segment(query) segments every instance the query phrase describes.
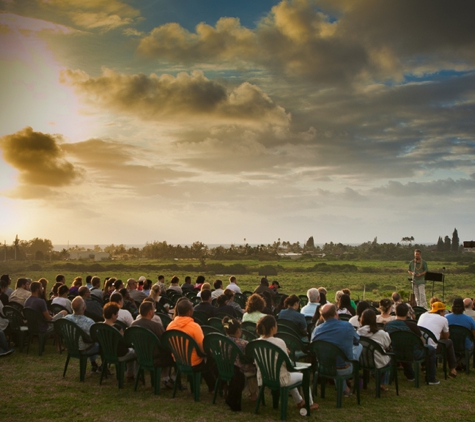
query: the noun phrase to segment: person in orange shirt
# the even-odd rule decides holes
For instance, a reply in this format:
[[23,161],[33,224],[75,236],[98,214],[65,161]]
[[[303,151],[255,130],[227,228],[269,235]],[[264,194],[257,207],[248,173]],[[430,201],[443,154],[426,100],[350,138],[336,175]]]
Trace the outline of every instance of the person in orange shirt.
[[[203,345],[204,335],[200,326],[193,320],[193,305],[189,300],[183,299],[178,302],[175,309],[176,315],[167,327],[167,330],[178,330],[184,332],[194,339],[203,352]],[[211,357],[204,358],[199,356],[194,350],[191,357],[193,369],[197,371],[201,371],[210,392],[214,392],[214,388],[217,375],[217,369],[216,364]]]

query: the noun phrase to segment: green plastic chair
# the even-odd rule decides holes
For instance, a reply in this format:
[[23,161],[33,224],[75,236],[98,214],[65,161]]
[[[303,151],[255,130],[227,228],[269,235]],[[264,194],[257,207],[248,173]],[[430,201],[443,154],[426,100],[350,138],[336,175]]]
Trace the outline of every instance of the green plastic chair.
[[474,358],[473,364],[475,368],[475,359],[474,348],[470,349],[465,349],[465,342],[466,338],[470,339],[474,345],[474,339],[471,331],[465,327],[457,325],[449,325],[449,337],[452,341],[456,355],[462,356],[464,360],[466,374],[470,374],[470,358],[473,354]]
[[[415,387],[419,389],[420,371],[420,365],[425,362],[428,356],[428,346],[423,344],[422,339],[412,332],[408,331],[401,331],[390,332],[391,341],[397,362],[409,363],[414,366],[415,380]],[[426,383],[428,383],[427,374],[426,376]]]
[[194,371],[191,361],[192,352],[195,351],[201,357],[206,357],[194,339],[184,332],[177,330],[167,330],[163,335],[161,340],[165,347],[167,347],[173,355],[177,366],[177,379],[174,386],[172,398],[175,397],[181,374],[187,376],[190,381],[190,386],[193,393],[195,401],[199,401],[200,393],[201,371]]
[[427,309],[424,308],[419,306],[414,306],[413,308],[414,314],[415,312],[416,321],[418,321],[420,317],[423,313],[427,312]]
[[[321,384],[321,398],[325,398],[325,393],[326,379],[335,379],[337,397],[337,408],[342,408],[342,399],[343,393],[342,389],[344,380],[353,379],[353,383],[357,396],[357,403],[360,404],[359,373],[359,362],[346,357],[345,353],[337,346],[329,342],[318,340],[311,343],[310,348],[316,360],[316,368],[314,379],[314,395],[317,396],[317,388],[318,378],[320,378]],[[343,358],[343,361],[352,363],[353,367],[353,373],[346,375],[339,375],[337,371],[337,357]]]
[[447,373],[447,350],[446,345],[444,340],[438,340],[432,331],[424,327],[418,326],[426,343],[429,344],[428,339],[432,339],[436,345],[440,346],[440,348],[436,348],[436,354],[437,360],[442,360],[443,364],[444,377],[446,380],[448,376]]
[[289,356],[291,360],[295,363],[299,361],[299,360],[308,356],[308,343],[304,343],[300,338],[292,334],[284,332],[279,332],[275,334],[275,337],[280,338],[285,342],[287,347],[289,350]]
[[249,343],[246,347],[246,356],[252,356],[260,371],[262,378],[262,386],[260,386],[258,398],[256,404],[255,413],[258,413],[260,402],[263,401],[265,388],[268,387],[273,393],[273,405],[274,409],[278,409],[279,397],[281,402],[281,420],[286,420],[289,393],[291,389],[302,386],[306,405],[307,415],[310,416],[309,393],[310,365],[301,364],[299,369],[304,375],[303,380],[287,386],[281,386],[280,381],[280,368],[285,364],[288,371],[293,372],[299,371],[294,366],[285,352],[279,347],[265,340],[256,340]]
[[222,318],[214,317],[210,318],[209,318],[206,324],[207,325],[211,326],[217,329],[223,334],[225,334],[225,331],[222,322]]
[[157,347],[161,349],[163,348],[159,338],[151,331],[145,328],[136,326],[130,326],[125,332],[124,338],[127,343],[132,345],[136,353],[137,357],[138,367],[134,387],[134,391],[137,391],[137,389],[139,378],[144,379],[144,371],[150,371],[152,386],[154,386],[154,394],[159,395],[161,376],[162,368],[169,365],[155,365],[154,360],[154,354]]
[[[397,365],[394,353],[385,351],[380,344],[369,338],[361,336],[360,341],[363,347],[359,362],[360,364],[360,369],[363,369],[364,373],[364,379],[363,388],[366,388],[370,372],[373,372],[375,377],[375,394],[376,398],[381,398],[381,390],[380,388],[382,375],[386,372],[390,372],[390,380],[394,378],[396,389],[396,395],[399,395],[398,389]],[[375,361],[375,352],[378,352],[382,355],[386,355],[391,358],[390,365],[382,368],[377,368]]]
[[212,326],[208,325],[202,325],[201,328],[205,337],[209,334],[212,333],[217,333],[222,334],[222,332],[216,328]]
[[200,325],[208,325],[208,318],[209,318],[208,314],[205,313],[201,311],[194,311],[193,314],[193,318],[197,324],[198,323]]
[[65,377],[70,358],[77,358],[80,362],[80,381],[84,383],[88,357],[89,357],[95,354],[79,350],[79,339],[81,338],[88,343],[92,343],[92,340],[89,335],[76,324],[73,322],[63,318],[57,320],[53,323],[56,331],[62,338],[67,349],[67,356],[63,373],[63,378]]
[[234,302],[235,302],[243,309],[246,307],[247,297],[246,295],[239,293],[235,293],[234,296]]
[[28,326],[24,322],[23,316],[19,310],[6,304],[3,309],[3,313],[9,322],[8,329],[10,337],[15,339],[15,343],[19,346],[20,352],[22,352],[26,340],[29,344],[29,335]]
[[99,343],[101,352],[102,364],[102,370],[100,380],[100,385],[102,385],[103,378],[106,376],[107,366],[112,364],[115,365],[118,384],[119,389],[122,389],[124,385],[124,378],[126,363],[135,360],[135,356],[125,361],[119,360],[117,353],[119,343],[125,343],[125,340],[117,329],[104,323],[95,323],[90,330],[91,336],[93,340]]
[[172,320],[170,316],[168,314],[160,312],[156,312],[156,315],[160,317],[162,324],[164,328],[165,330],[166,328]]
[[308,303],[308,299],[307,295],[298,295],[298,296],[300,303],[301,307],[306,306]]
[[246,321],[241,323],[241,328],[251,332],[256,332],[256,323],[255,323],[251,321]]
[[234,375],[234,368],[237,355],[242,360],[246,361],[246,357],[235,343],[230,339],[224,335],[219,333],[210,333],[205,336],[204,343],[204,350],[210,354],[214,359],[217,365],[218,371],[218,375],[215,386],[213,398],[213,404],[215,404],[218,388],[220,381],[225,382],[230,382]]
[[346,314],[338,314],[338,318],[342,321],[344,321],[348,322],[351,318],[353,316]]
[[241,329],[242,333],[241,336],[244,340],[251,341],[259,338],[258,334],[254,331],[252,332],[243,328]]
[[27,323],[29,333],[30,341],[28,342],[27,353],[29,353],[29,347],[33,336],[37,336],[39,345],[38,350],[38,355],[42,356],[46,340],[55,336],[55,331],[51,330],[43,331],[42,328],[47,322],[44,317],[41,313],[29,308],[24,308],[23,313]]

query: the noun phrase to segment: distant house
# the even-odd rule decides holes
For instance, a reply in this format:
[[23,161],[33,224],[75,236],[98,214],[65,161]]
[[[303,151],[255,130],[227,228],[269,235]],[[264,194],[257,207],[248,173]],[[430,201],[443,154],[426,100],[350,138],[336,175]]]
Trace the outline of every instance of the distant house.
[[83,251],[70,251],[69,254],[69,259],[72,260],[89,260],[100,261],[109,260],[110,258],[110,254],[105,252]]
[[293,260],[299,259],[302,255],[301,253],[294,253],[291,252],[287,253],[279,253],[279,256],[285,258],[289,258]]

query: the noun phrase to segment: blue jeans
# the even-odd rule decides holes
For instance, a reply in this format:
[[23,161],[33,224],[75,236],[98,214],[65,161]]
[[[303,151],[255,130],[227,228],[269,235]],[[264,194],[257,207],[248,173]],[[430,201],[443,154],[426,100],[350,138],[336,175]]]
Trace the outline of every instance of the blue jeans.
[[[353,346],[353,359],[355,360],[359,360],[361,354],[364,347],[360,344]],[[338,375],[348,375],[352,373],[353,371],[353,365],[350,363],[348,367],[344,369],[337,369]],[[347,388],[348,386],[346,380],[343,382],[342,391],[344,392]]]
[[10,348],[5,335],[3,331],[1,329],[0,332],[0,353],[2,353],[6,352],[10,350]]

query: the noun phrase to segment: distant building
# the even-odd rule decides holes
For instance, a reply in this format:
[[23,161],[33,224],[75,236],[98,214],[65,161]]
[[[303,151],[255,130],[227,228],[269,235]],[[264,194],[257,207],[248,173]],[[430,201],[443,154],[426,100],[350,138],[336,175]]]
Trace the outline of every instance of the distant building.
[[110,258],[110,254],[105,252],[83,251],[70,251],[69,254],[69,259],[72,260],[89,260],[100,261],[109,260]]

